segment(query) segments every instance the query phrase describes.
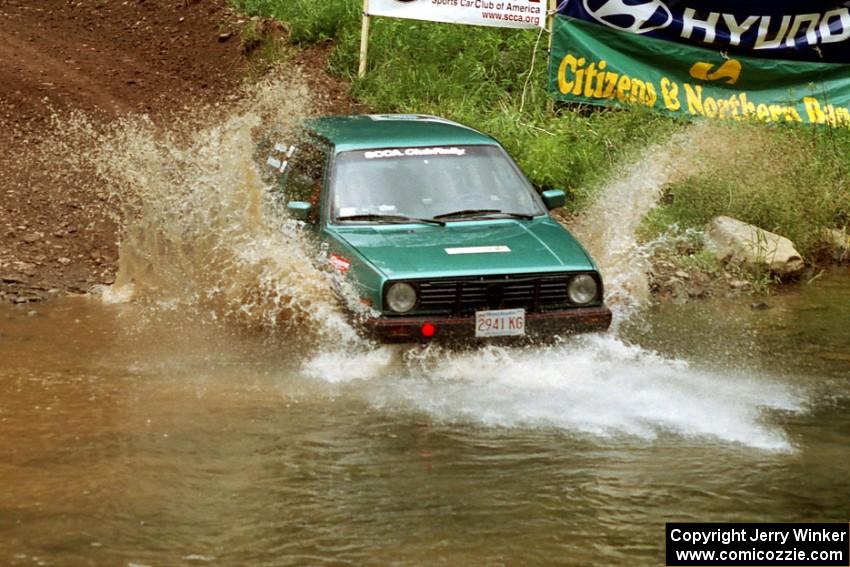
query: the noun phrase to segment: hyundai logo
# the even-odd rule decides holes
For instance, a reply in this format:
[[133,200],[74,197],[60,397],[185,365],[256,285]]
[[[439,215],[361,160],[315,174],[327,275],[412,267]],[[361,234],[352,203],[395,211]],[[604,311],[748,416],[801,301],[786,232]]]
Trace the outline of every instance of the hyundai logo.
[[672,11],[660,0],[584,0],[585,10],[596,20],[610,27],[637,34],[645,34],[669,26],[673,20]]

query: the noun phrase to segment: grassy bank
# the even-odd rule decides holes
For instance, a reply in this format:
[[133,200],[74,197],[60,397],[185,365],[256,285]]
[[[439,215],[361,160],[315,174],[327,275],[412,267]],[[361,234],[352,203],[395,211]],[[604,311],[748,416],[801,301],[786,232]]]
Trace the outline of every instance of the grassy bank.
[[644,222],[645,236],[649,238],[666,231],[674,224],[682,228],[700,227],[719,214],[731,216],[781,234],[791,239],[810,261],[816,260],[822,246],[821,232],[825,228],[840,228],[850,226],[850,133],[820,128],[796,126],[771,127],[753,124],[717,123],[710,128],[711,142],[703,145],[698,172],[666,188],[661,204],[649,216]]
[[[639,110],[621,111],[578,106],[560,107],[553,113],[547,109],[546,78],[546,36],[534,31],[494,29],[382,18],[373,18],[369,72],[362,81],[356,78],[362,0],[233,0],[244,13],[280,20],[289,28],[289,41],[300,46],[333,39],[337,44],[330,61],[331,71],[352,81],[352,96],[376,112],[415,112],[442,115],[486,131],[502,141],[539,188],[562,187],[569,191],[569,210],[578,211],[589,203],[603,180],[647,146],[687,127],[684,122]],[[674,225],[684,228],[700,226],[717,214],[727,214],[789,236],[810,256],[817,250],[819,229],[850,224],[850,132],[808,127],[773,127],[749,124],[719,124],[702,129],[712,140],[693,140],[700,145],[700,166],[667,188],[661,205],[645,222],[645,237],[650,238]]]

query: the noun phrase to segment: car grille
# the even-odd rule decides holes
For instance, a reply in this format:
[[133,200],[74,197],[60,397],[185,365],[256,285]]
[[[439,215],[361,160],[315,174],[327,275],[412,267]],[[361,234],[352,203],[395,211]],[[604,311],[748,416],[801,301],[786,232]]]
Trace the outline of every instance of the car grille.
[[500,309],[523,308],[530,312],[539,312],[572,306],[567,291],[570,278],[578,274],[545,274],[541,275],[511,275],[442,279],[413,282],[418,288],[419,302],[413,313],[426,314],[470,314],[482,309]]

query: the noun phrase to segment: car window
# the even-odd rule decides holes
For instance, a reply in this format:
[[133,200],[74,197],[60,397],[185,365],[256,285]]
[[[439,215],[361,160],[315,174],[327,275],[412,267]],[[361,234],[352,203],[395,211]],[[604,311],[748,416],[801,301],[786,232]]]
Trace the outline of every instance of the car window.
[[319,204],[324,178],[324,172],[327,156],[325,149],[317,144],[307,141],[302,142],[289,148],[291,153],[282,172],[281,184],[285,201],[300,201],[309,202],[312,206],[310,222],[315,222],[318,218]]
[[496,146],[451,146],[453,147],[401,148],[346,152],[337,156],[332,183],[333,207],[333,218],[368,214],[399,215],[421,218],[428,218],[467,209],[487,209],[519,214],[538,215],[546,212],[535,191],[504,151]]

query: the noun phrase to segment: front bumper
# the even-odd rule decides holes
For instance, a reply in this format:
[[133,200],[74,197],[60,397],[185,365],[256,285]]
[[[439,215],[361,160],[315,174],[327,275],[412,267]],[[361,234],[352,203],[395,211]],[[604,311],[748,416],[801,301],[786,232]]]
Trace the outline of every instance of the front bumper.
[[[612,322],[612,312],[606,305],[540,313],[526,313],[526,337],[485,338],[475,338],[475,316],[449,317],[430,317],[426,316],[406,317],[387,317],[369,318],[362,321],[362,328],[369,337],[381,342],[396,343],[414,343],[463,341],[468,342],[481,341],[491,342],[495,341],[531,339],[544,340],[558,335],[606,331]],[[435,327],[434,337],[424,337],[422,331],[423,325],[430,323]]]

